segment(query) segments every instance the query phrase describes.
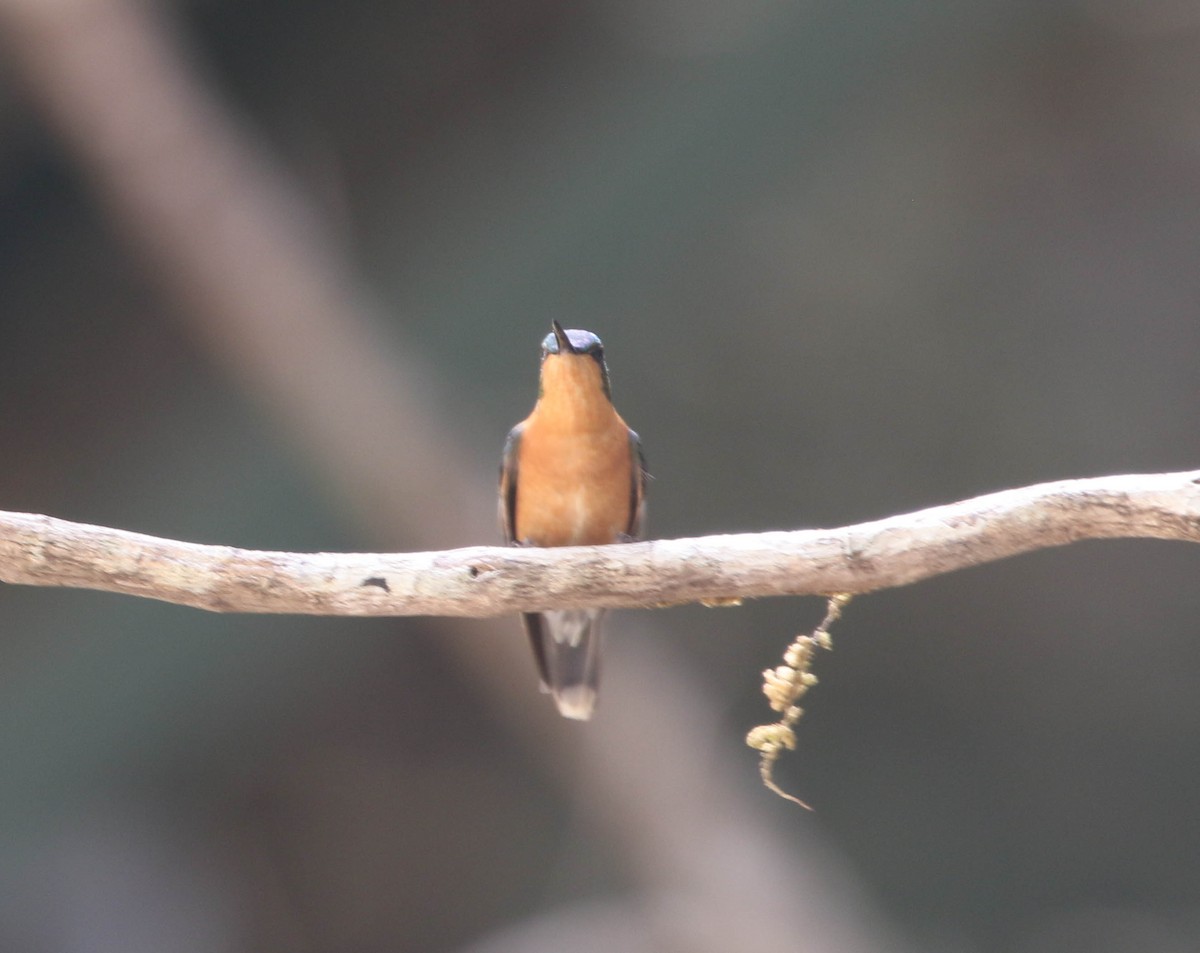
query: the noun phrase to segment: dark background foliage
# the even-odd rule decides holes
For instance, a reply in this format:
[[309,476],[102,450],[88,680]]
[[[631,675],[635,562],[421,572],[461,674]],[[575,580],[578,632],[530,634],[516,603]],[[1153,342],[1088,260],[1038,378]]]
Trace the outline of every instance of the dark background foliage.
[[[596,0],[584,3],[203,1],[160,10],[213,94],[288,183],[314,204],[379,317],[377,332],[417,368],[480,487],[491,479],[504,435],[534,399],[538,344],[553,317],[605,339],[618,408],[642,435],[652,468],[652,536],[838,525],[1047,479],[1196,467],[1200,285],[1200,13],[1182,1],[840,3]],[[503,717],[444,642],[520,641],[515,619],[473,621],[451,634],[440,621],[228,617],[90,592],[0,589],[0,946],[31,950],[314,950],[707,949],[655,934],[656,897],[604,808],[554,763],[552,711],[527,667],[513,673],[528,710]],[[1199,552],[1186,545],[1120,541],[1045,552],[857,600],[838,627],[780,781],[818,807],[810,816],[760,791],[743,733],[766,715],[757,680],[795,631],[820,618],[816,600],[620,614],[611,623],[610,672],[616,681],[654,638],[688,671],[688,700],[710,719],[656,759],[705,758],[745,811],[812,880],[778,883],[783,896],[827,888],[862,934],[852,942],[796,934],[794,949],[1172,953],[1200,946],[1200,749]],[[27,91],[17,32],[9,31],[0,77],[0,506],[174,537],[268,549],[411,549],[495,541],[495,529],[381,541],[268,407],[225,370],[113,217],[101,190]],[[734,842],[704,860],[725,869],[762,859]],[[660,810],[687,812],[688,791],[671,791]]]

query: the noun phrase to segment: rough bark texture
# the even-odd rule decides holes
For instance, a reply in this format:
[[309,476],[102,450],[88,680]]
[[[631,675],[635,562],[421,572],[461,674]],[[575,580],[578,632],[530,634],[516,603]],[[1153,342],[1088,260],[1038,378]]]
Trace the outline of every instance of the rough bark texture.
[[174,541],[35,515],[0,513],[0,579],[8,583],[96,589],[163,600],[213,611],[346,615],[426,615],[479,617],[574,606],[641,607],[723,599],[844,592],[857,593],[906,584],[959,569],[1083,539],[1148,538],[1200,541],[1200,471],[1169,474],[1116,476],[1039,484],[840,529],[711,536],[609,546],[550,549],[486,547],[406,554],[310,554],[255,551]]

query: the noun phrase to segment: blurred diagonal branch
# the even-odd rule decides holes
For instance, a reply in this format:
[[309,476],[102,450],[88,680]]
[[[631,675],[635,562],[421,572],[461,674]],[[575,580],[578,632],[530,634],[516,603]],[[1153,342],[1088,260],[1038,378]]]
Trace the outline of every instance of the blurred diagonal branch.
[[[0,0],[0,35],[10,72],[74,162],[133,258],[156,278],[171,309],[242,392],[268,410],[380,545],[462,546],[489,533],[492,478],[457,438],[460,426],[430,394],[420,362],[383,339],[381,315],[300,191],[263,147],[254,129],[217,96],[165,18],[171,6],[127,0]],[[695,743],[698,736],[722,737],[687,659],[671,654],[665,640],[631,639],[626,654],[637,663],[610,666],[606,715],[583,736],[535,715],[514,665],[529,666],[519,639],[460,638],[446,626],[436,643],[478,689],[479,704],[531,744],[544,768],[572,786],[583,817],[605,830],[617,856],[643,886],[638,908],[651,912],[656,943],[671,949],[769,951],[793,948],[800,936],[811,951],[895,950],[864,911],[863,895],[831,876],[831,865],[782,845],[733,779],[733,750]],[[191,561],[204,552],[247,589],[238,559],[260,560],[259,612],[286,591],[287,556],[190,546],[102,529],[68,543],[73,528],[44,517],[12,517],[0,530],[6,580],[39,573],[44,584],[79,585],[99,553],[110,559],[107,582],[162,598],[194,570]],[[470,558],[524,561],[521,573],[480,572],[470,584],[480,590],[520,577],[533,589],[493,602],[492,613],[547,602],[569,591],[572,558],[617,567],[620,559],[659,559],[677,543],[654,543],[624,548],[551,553],[472,549]],[[869,581],[873,568],[919,561],[864,549],[864,537],[816,533],[808,541],[830,540],[827,554]],[[401,596],[400,581],[355,557],[325,556],[324,570],[353,569],[344,582],[362,597],[380,600]],[[1115,521],[1103,535],[1187,535],[1196,524],[1193,501],[1181,510]],[[231,595],[218,607],[220,576],[202,571],[190,583],[217,608],[237,609]],[[694,553],[673,563],[681,579],[720,571]],[[1044,514],[1062,543],[1086,536],[1079,525]],[[453,574],[425,570],[410,596]],[[855,588],[832,579],[804,576],[813,587]],[[272,611],[319,611],[315,594],[301,608]],[[314,593],[330,581],[310,578]]]
[[[383,323],[341,250],[254,133],[210,88],[157,5],[126,0],[0,0],[0,34],[13,74],[87,181],[134,258],[156,277],[175,312],[243,393],[270,411],[379,545],[447,546],[484,538],[493,525],[494,464],[477,464],[458,437],[461,426],[431,394],[420,364],[381,335]],[[538,763],[572,789],[584,817],[603,829],[644,893],[639,905],[654,915],[655,938],[665,946],[715,953],[733,948],[764,952],[785,948],[802,932],[813,950],[883,950],[884,940],[862,922],[860,900],[830,883],[828,865],[811,877],[803,860],[781,846],[748,806],[748,792],[733,783],[733,744],[723,759],[695,744],[699,725],[717,734],[687,662],[670,656],[665,644],[630,647],[639,664],[609,667],[607,718],[583,739],[548,723],[524,687],[528,661],[520,639],[455,638],[467,629],[445,626],[437,643],[463,678],[474,682],[477,704],[536,751]],[[728,864],[729,844],[737,845],[739,863]],[[707,914],[703,930],[697,929],[695,910]]]
[[[434,405],[421,365],[384,339],[382,315],[310,204],[242,116],[209,93],[203,76],[178,42],[160,6],[125,0],[0,0],[0,36],[28,93],[70,153],[139,265],[157,281],[200,345],[300,443],[346,506],[385,538],[407,537],[434,546],[426,531],[430,526],[461,545],[476,537],[477,525],[491,525],[492,506],[476,492],[471,461],[444,435],[454,432],[420,409]],[[402,428],[389,423],[399,407],[407,410]]]
[[514,612],[582,606],[640,607],[698,601],[838,592],[855,593],[900,585],[1026,552],[1081,540],[1136,537],[1200,542],[1200,470],[1183,473],[1117,476],[1055,482],[1011,490],[842,529],[775,532],[655,541],[616,546],[551,549],[487,547],[408,554],[311,554],[262,552],[186,543],[30,515],[0,513],[0,579],[9,583],[90,588],[158,599],[216,611],[352,615],[432,615],[485,617]]

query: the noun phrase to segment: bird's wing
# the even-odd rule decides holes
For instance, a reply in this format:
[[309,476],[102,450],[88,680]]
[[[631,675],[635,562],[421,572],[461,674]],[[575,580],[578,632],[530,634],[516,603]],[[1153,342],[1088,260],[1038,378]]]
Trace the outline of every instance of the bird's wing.
[[516,542],[516,511],[519,447],[524,424],[518,424],[509,433],[505,442],[500,471],[499,496],[499,520],[505,540],[510,544]]
[[632,469],[630,519],[627,535],[632,539],[640,539],[644,526],[646,503],[646,490],[649,477],[640,440],[636,432],[629,430],[630,449],[634,465]]

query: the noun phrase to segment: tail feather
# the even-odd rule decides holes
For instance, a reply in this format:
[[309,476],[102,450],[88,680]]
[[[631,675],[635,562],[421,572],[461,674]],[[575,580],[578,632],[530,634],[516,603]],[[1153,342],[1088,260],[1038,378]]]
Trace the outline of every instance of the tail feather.
[[604,609],[577,609],[525,614],[523,618],[529,635],[542,684],[542,690],[552,695],[560,712],[564,717],[580,720],[589,720],[595,706],[598,688]]

